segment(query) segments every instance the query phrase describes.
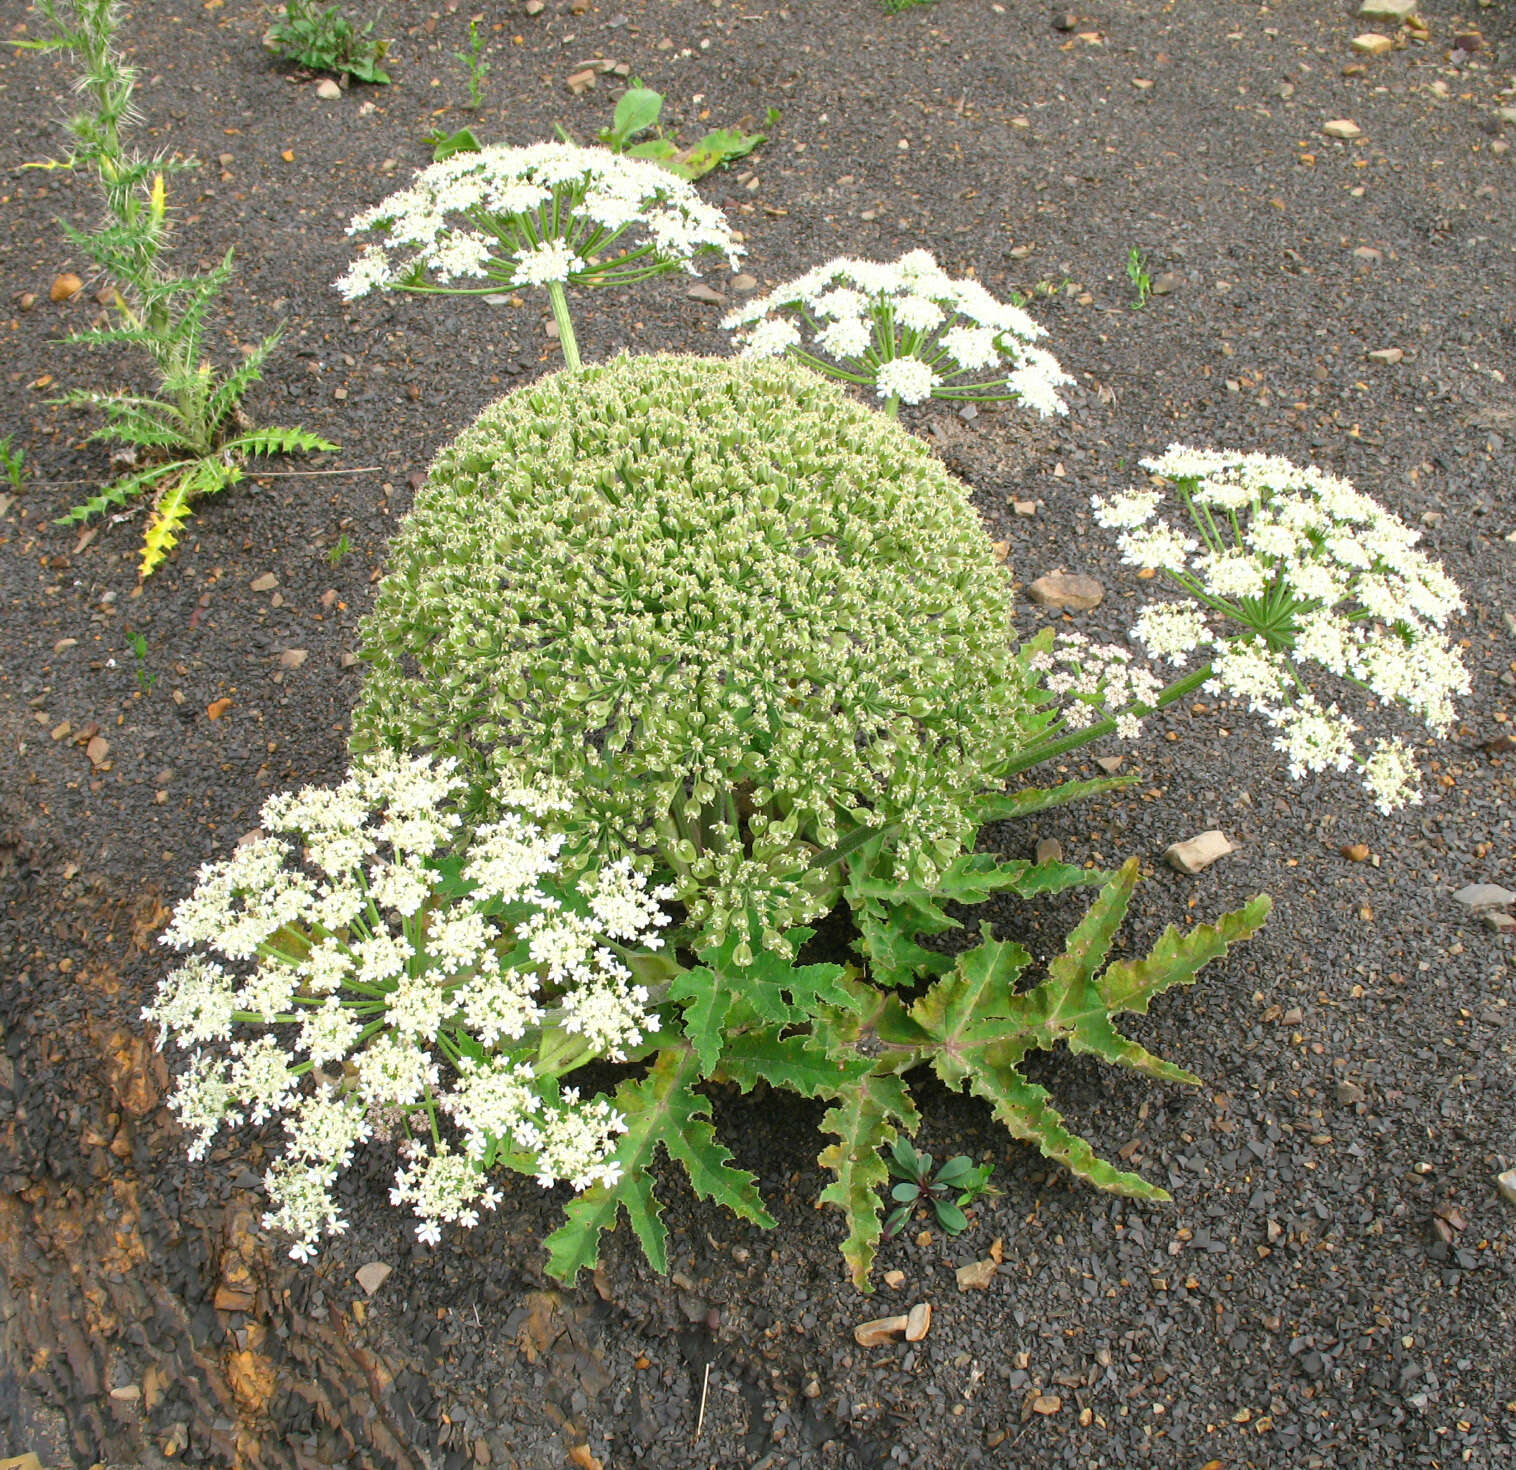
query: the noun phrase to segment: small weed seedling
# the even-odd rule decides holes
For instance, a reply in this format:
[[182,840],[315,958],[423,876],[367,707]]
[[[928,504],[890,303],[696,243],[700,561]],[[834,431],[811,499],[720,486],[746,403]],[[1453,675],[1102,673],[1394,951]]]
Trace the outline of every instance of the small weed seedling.
[[343,558],[352,548],[352,543],[344,531],[339,536],[327,554],[327,560],[332,567],[337,567]]
[[477,111],[482,103],[484,79],[491,70],[490,64],[482,59],[486,41],[479,28],[477,19],[471,19],[469,26],[469,47],[467,51],[460,51],[454,55],[467,68],[467,82],[469,90],[468,109]]
[[885,1219],[884,1234],[889,1237],[899,1232],[920,1204],[931,1203],[940,1227],[949,1235],[960,1234],[969,1224],[963,1208],[991,1190],[988,1183],[994,1165],[976,1165],[965,1155],[954,1156],[935,1169],[932,1155],[915,1149],[907,1138],[899,1136],[892,1145],[888,1165],[891,1176],[901,1181],[893,1186],[890,1197],[897,1203]]
[[20,493],[24,474],[25,451],[20,448],[12,448],[13,435],[6,435],[0,442],[0,469],[13,491]]
[[432,148],[433,162],[440,162],[458,153],[481,151],[481,144],[471,129],[466,127],[450,133],[443,129],[438,129],[426,135],[425,140]]
[[378,66],[389,46],[389,41],[372,39],[373,21],[358,29],[335,4],[319,10],[311,0],[286,0],[285,10],[266,34],[265,43],[284,59],[293,61],[312,71],[322,71],[368,83],[387,84],[392,79]]
[[157,680],[157,674],[148,671],[146,661],[148,642],[143,634],[127,628],[125,635],[128,647],[134,657],[134,672],[139,688],[144,695],[150,694]]
[[887,14],[898,14],[910,9],[927,6],[936,3],[936,0],[880,0],[881,7]]
[[[746,156],[767,139],[767,131],[748,135],[739,128],[725,127],[709,131],[692,147],[682,150],[674,140],[663,135],[635,144],[630,139],[657,126],[665,98],[634,77],[617,103],[610,127],[599,130],[598,139],[612,151],[657,162],[684,179],[695,180],[736,159]],[[765,116],[764,127],[771,130],[780,116],[777,109],[770,108]]]
[[1131,304],[1132,309],[1141,310],[1147,305],[1152,293],[1152,281],[1147,269],[1147,261],[1145,255],[1134,245],[1129,250],[1126,266],[1126,274],[1137,294],[1135,300]]

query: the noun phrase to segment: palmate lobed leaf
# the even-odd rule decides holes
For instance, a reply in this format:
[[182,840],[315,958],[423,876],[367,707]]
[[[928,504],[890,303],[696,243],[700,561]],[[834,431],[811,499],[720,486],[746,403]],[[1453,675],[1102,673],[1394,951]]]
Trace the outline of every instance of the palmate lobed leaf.
[[[864,1003],[844,982],[849,972],[837,964],[794,965],[786,956],[767,950],[760,951],[749,965],[738,965],[732,957],[740,939],[732,935],[721,945],[701,952],[707,963],[676,974],[670,982],[669,998],[684,1005],[682,1026],[707,1076],[716,1068],[730,1022],[747,1024],[754,1019],[777,1028],[813,1020],[827,1007],[861,1011]],[[783,936],[792,951],[798,951],[814,931],[796,927]]]
[[990,1102],[998,1119],[1016,1136],[1100,1188],[1138,1197],[1167,1199],[1165,1191],[1100,1159],[1091,1146],[1066,1126],[1047,1092],[1024,1076],[1020,1065],[1031,1050],[1053,1050],[1060,1042],[1162,1080],[1199,1083],[1192,1073],[1157,1057],[1116,1029],[1111,1014],[1125,1010],[1145,1011],[1151,998],[1172,985],[1193,983],[1201,967],[1256,931],[1267,915],[1271,902],[1263,895],[1217,921],[1183,934],[1171,926],[1144,960],[1113,962],[1097,977],[1139,877],[1135,858],[1109,879],[1041,983],[1025,993],[1015,988],[1029,957],[1019,947],[995,940],[986,929],[981,945],[958,956],[953,973],[939,980],[909,1008],[909,1017],[930,1039],[917,1049],[949,1087],[968,1090]]
[[565,1207],[566,1222],[547,1238],[549,1275],[571,1284],[581,1270],[597,1264],[600,1233],[615,1228],[623,1210],[651,1266],[661,1273],[667,1271],[666,1232],[649,1172],[660,1147],[683,1166],[697,1195],[724,1205],[741,1217],[768,1229],[774,1224],[756,1192],[754,1175],[733,1166],[731,1153],[717,1141],[708,1118],[709,1100],[693,1091],[701,1069],[692,1049],[670,1046],[659,1053],[647,1075],[618,1089],[614,1105],[628,1122],[614,1155],[623,1172],[614,1187],[598,1184],[580,1194]]

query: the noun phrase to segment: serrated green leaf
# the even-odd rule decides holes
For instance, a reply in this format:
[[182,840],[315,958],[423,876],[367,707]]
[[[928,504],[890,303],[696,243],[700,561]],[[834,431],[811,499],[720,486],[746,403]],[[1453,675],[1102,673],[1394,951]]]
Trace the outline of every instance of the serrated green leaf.
[[991,1026],[991,1039],[998,1039],[1015,1028],[1005,1019],[1017,1011],[1016,985],[1031,956],[1018,944],[994,940],[987,925],[983,927],[981,945],[959,955],[952,974],[938,981],[910,1007],[910,1015],[930,1037],[934,1047],[932,1062],[949,1085],[958,1086],[972,1062],[964,1053],[983,1041],[966,1039],[966,1033],[979,1022]]
[[684,1006],[681,1016],[682,1028],[695,1051],[702,1073],[708,1076],[715,1068],[725,1041],[724,1022],[731,1008],[732,998],[709,968],[702,966],[680,972],[670,981],[669,999]]
[[691,1049],[672,1047],[660,1052],[646,1077],[621,1085],[615,1096],[615,1106],[628,1123],[613,1157],[623,1171],[614,1186],[597,1184],[568,1203],[565,1224],[547,1238],[549,1275],[570,1284],[581,1270],[595,1265],[601,1232],[614,1229],[623,1210],[650,1264],[661,1273],[667,1271],[666,1234],[649,1172],[660,1146],[684,1167],[698,1196],[719,1202],[743,1218],[769,1228],[773,1223],[757,1194],[754,1176],[731,1165],[732,1154],[717,1141],[708,1119],[709,1100],[691,1090],[699,1075],[698,1062]]
[[981,826],[995,821],[1013,820],[1130,785],[1138,779],[1134,775],[1066,782],[1051,788],[1032,787],[1004,793],[995,793],[980,799],[972,809],[974,821]]
[[842,1209],[848,1232],[841,1250],[854,1284],[860,1291],[870,1291],[868,1277],[882,1232],[879,1188],[889,1180],[889,1170],[879,1149],[898,1141],[900,1127],[913,1132],[920,1119],[906,1085],[899,1077],[870,1074],[855,1088],[850,1088],[824,1115],[821,1126],[840,1140],[818,1154],[818,1162],[837,1176],[820,1195],[820,1201]]
[[[935,923],[930,915],[919,915],[911,906],[870,903],[853,913],[860,934],[853,947],[868,961],[870,977],[878,984],[890,986],[909,986],[922,976],[941,974],[951,966],[951,958],[919,945],[914,936],[923,932],[935,932],[943,926]],[[954,921],[945,920],[950,927]]]
[[1045,1157],[1060,1163],[1077,1176],[1106,1191],[1136,1198],[1169,1200],[1168,1192],[1135,1174],[1120,1170],[1098,1157],[1087,1141],[1070,1131],[1051,1104],[1047,1090],[1025,1078],[1013,1061],[1005,1062],[989,1049],[969,1074],[970,1090],[990,1103],[998,1120],[1018,1139],[1034,1144]]
[[1227,913],[1213,923],[1203,924],[1183,934],[1172,925],[1165,930],[1147,957],[1138,961],[1116,961],[1107,966],[1096,983],[1103,1003],[1111,1014],[1125,1012],[1146,1013],[1150,1000],[1175,984],[1192,984],[1202,966],[1226,954],[1229,946],[1253,936],[1266,920],[1273,905],[1269,895],[1259,894],[1240,909]]
[[860,1082],[872,1069],[872,1059],[854,1054],[834,1058],[803,1035],[785,1036],[771,1028],[743,1033],[729,1040],[720,1065],[719,1074],[735,1082],[744,1091],[749,1091],[760,1079],[807,1097],[835,1097],[842,1089]]
[[[782,954],[762,949],[749,964],[740,965],[732,957],[741,937],[730,935],[720,947],[701,951],[714,985],[731,999],[723,1018],[742,1005],[768,1025],[781,1026],[802,1022],[816,1015],[824,1006],[860,1010],[862,1004],[854,992],[841,983],[847,971],[836,964],[795,965]],[[815,931],[798,927],[784,934],[791,952],[798,951]]]

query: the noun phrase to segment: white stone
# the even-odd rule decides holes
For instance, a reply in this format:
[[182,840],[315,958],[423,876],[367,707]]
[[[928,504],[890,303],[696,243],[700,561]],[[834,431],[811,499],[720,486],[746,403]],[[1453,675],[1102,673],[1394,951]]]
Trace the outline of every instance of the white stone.
[[1468,885],[1456,891],[1452,896],[1456,902],[1474,910],[1507,906],[1516,901],[1516,893],[1499,885],[1486,883]]
[[1195,875],[1226,855],[1236,850],[1224,833],[1216,829],[1210,829],[1186,841],[1171,844],[1165,851],[1164,860],[1175,870],[1188,875]]
[[1358,18],[1404,24],[1418,13],[1418,0],[1364,0],[1358,12]]
[[337,100],[342,96],[342,89],[338,82],[330,78],[324,78],[317,85],[315,90],[317,97],[323,100]]

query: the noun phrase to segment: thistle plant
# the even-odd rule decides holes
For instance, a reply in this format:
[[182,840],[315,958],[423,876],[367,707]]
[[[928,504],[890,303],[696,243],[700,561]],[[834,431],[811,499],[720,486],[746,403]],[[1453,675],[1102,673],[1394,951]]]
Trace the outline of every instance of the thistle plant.
[[999,303],[978,281],[947,276],[929,251],[913,250],[891,264],[839,257],[728,314],[721,325],[734,333],[744,359],[787,355],[824,374],[872,390],[893,418],[900,403],[917,404],[932,399],[972,403],[1014,398],[1045,417],[1068,412],[1057,388],[1073,381],[1045,349],[1032,345],[1047,332],[1019,306]]
[[[507,288],[545,287],[567,366],[578,369],[581,363],[565,289],[628,284],[680,268],[698,275],[697,257],[715,251],[734,265],[741,251],[720,211],[701,200],[691,185],[653,163],[575,144],[541,144],[526,147],[496,146],[456,153],[419,171],[410,187],[353,218],[348,234],[382,231],[384,243],[370,246],[335,285],[349,301],[376,289],[401,289],[446,294],[491,294]],[[466,277],[488,283],[472,287],[451,284]],[[623,244],[632,230],[644,238]]]
[[165,177],[193,164],[126,152],[120,130],[131,118],[136,71],[118,56],[113,42],[120,12],[113,0],[42,0],[42,11],[54,34],[32,47],[71,53],[84,68],[78,88],[92,106],[67,124],[75,144],[63,167],[88,167],[97,177],[106,208],[104,223],[88,234],[64,225],[64,231],[109,285],[117,324],[74,334],[68,340],[93,345],[125,345],[142,351],[150,361],[159,385],[152,395],[75,390],[55,402],[100,410],[107,421],[89,438],[124,445],[136,467],[61,518],[60,524],[77,523],[138,497],[150,496],[152,509],[139,566],[142,577],[150,575],[173,547],[196,499],[239,482],[247,458],[336,448],[303,429],[253,427],[240,412],[241,399],[255,382],[280,333],[269,334],[232,370],[219,373],[203,355],[203,334],[213,303],[232,276],[232,251],[213,269],[190,277],[173,273],[165,264],[170,232]]
[[618,1182],[615,1142],[628,1123],[603,1097],[589,1100],[559,1081],[593,1059],[623,1060],[642,1051],[659,1026],[643,976],[673,967],[659,957],[666,893],[627,858],[565,882],[560,821],[570,804],[550,781],[500,791],[501,818],[464,834],[448,802],[461,784],[448,763],[380,757],[333,789],[311,788],[270,798],[261,810],[262,832],[224,861],[203,866],[195,892],[177,907],[162,942],[192,954],[162,984],[143,1016],[191,1057],[170,1101],[199,1159],[221,1129],[280,1120],[286,1145],[264,1180],[273,1207],[264,1222],[293,1236],[292,1257],[308,1260],[322,1235],[345,1229],[333,1188],[366,1140],[388,1141],[400,1157],[390,1200],[415,1211],[418,1239],[435,1244],[444,1224],[472,1225],[499,1200],[489,1172],[501,1166],[579,1190]]
[[1356,766],[1381,812],[1420,802],[1418,773],[1410,748],[1399,738],[1377,740],[1366,753],[1353,742],[1358,728],[1336,703],[1324,705],[1308,679],[1311,668],[1418,716],[1433,733],[1444,734],[1454,719],[1453,695],[1469,692],[1469,676],[1444,627],[1464,601],[1442,566],[1415,546],[1420,534],[1341,478],[1273,456],[1199,450],[1177,445],[1142,466],[1172,485],[1194,535],[1159,516],[1168,490],[1154,487],[1093,500],[1097,522],[1118,532],[1124,562],[1161,571],[1185,599],[1151,602],[1138,613],[1133,634],[1153,656],[1177,666],[1202,656],[1207,662],[1179,682],[1238,700],[1270,724],[1293,777]]

